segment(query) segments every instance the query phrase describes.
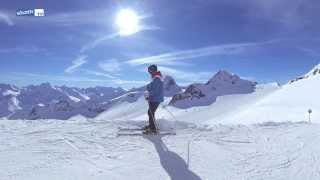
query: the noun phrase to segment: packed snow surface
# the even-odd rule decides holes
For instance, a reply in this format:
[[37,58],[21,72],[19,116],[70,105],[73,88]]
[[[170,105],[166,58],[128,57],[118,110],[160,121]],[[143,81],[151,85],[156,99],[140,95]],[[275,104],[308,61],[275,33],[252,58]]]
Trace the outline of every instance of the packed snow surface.
[[134,127],[142,125],[144,121],[120,121],[114,122],[79,119],[70,121],[42,120],[27,121],[17,120],[0,120],[0,178],[6,180],[24,180],[28,179],[37,180],[96,180],[115,179],[148,180],[152,179],[171,180],[230,179],[271,179],[280,180],[287,179],[294,180],[309,179],[316,180],[320,178],[320,125],[300,122],[292,123],[266,123],[251,125],[216,125],[209,128],[185,122],[169,122],[162,119],[160,128],[176,127],[177,136],[117,136],[118,127]]

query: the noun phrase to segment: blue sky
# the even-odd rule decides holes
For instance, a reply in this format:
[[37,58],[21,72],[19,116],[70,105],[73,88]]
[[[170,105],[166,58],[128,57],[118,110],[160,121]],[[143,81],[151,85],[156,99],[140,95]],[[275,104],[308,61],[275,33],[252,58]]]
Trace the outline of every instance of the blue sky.
[[[20,86],[49,82],[56,85],[63,85],[84,87],[93,86],[120,86],[125,88],[138,87],[150,80],[146,70],[147,65],[155,63],[159,65],[162,72],[171,75],[181,84],[187,84],[193,82],[204,82],[220,69],[224,69],[248,79],[257,81],[261,83],[277,81],[283,83],[309,71],[312,67],[320,62],[320,26],[319,22],[320,12],[320,0],[223,0],[191,0],[187,1],[177,0],[148,0],[127,1],[123,0],[109,1],[51,1],[50,0],[21,2],[13,0],[1,3],[0,13],[0,83],[8,83]],[[131,36],[120,36],[115,25],[116,14],[122,9],[130,9],[136,12],[140,19],[141,30]],[[21,9],[45,8],[46,17],[36,17],[16,16],[16,10]]]

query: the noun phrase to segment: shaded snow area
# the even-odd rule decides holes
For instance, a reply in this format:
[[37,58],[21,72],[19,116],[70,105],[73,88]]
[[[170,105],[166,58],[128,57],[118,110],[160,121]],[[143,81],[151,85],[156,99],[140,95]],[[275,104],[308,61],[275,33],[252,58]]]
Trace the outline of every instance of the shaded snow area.
[[[55,120],[14,121],[4,120],[0,121],[0,178],[6,180],[24,180],[28,179],[37,180],[96,180],[115,179],[146,180],[155,179],[168,180],[233,179],[270,179],[281,180],[285,179],[296,180],[306,179],[316,180],[320,178],[320,130],[320,125],[316,124],[298,122],[294,123],[267,123],[251,125],[216,125],[209,128],[184,122],[161,121],[167,126],[162,128],[176,127],[177,135],[173,136],[117,136],[118,127],[134,127],[143,125],[145,121],[121,121],[115,122],[84,120],[59,121]],[[189,157],[188,154],[188,143],[189,145]]]

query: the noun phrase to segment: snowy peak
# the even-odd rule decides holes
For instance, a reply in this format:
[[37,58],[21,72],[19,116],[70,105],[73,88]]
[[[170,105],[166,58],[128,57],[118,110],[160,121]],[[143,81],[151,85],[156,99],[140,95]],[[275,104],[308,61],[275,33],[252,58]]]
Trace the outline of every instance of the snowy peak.
[[289,80],[289,84],[302,80],[313,78],[318,77],[320,77],[320,63],[313,68],[306,74],[303,76],[297,77],[297,78],[290,81]]
[[206,84],[208,85],[208,84],[225,83],[235,83],[235,82],[240,80],[240,77],[236,75],[232,74],[225,70],[221,70],[219,71],[210,79],[209,80]]
[[8,116],[10,114],[17,110],[21,109],[19,100],[17,98],[18,95],[20,95],[20,92],[18,88],[12,85],[6,84],[0,84],[0,117]]
[[227,71],[225,70],[220,70],[208,81],[219,80],[224,80],[231,79],[231,78],[233,75]]
[[183,108],[189,108],[195,106],[204,106],[209,105],[216,101],[216,98],[219,96],[233,94],[244,94],[253,92],[257,83],[246,80],[241,79],[239,76],[235,75],[223,70],[221,70],[214,75],[206,84],[192,84],[186,88],[185,92],[177,94],[171,99],[170,104],[176,107]]
[[320,62],[319,64],[315,66],[312,70],[308,72],[305,76],[309,77],[316,76],[316,75],[320,76]]
[[93,117],[100,113],[108,108],[108,102],[114,98],[123,95],[126,91],[121,88],[103,87],[85,88],[81,88],[62,86],[53,86],[49,83],[43,83],[39,85],[31,85],[21,88],[5,84],[0,84],[0,117],[7,117],[10,119],[41,119],[39,118],[67,119],[75,115],[80,114],[89,117]]
[[0,96],[16,96],[20,93],[18,88],[12,85],[6,84],[0,84]]
[[181,92],[182,91],[181,87],[177,85],[175,80],[170,76],[168,76],[168,75],[164,77],[164,94],[166,97],[170,97],[176,94]]

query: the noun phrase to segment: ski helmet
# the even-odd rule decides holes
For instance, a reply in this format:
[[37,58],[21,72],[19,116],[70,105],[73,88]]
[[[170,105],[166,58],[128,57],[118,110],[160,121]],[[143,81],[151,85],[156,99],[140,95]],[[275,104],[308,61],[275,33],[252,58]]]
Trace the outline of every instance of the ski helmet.
[[148,72],[150,73],[155,72],[157,71],[157,67],[154,63],[152,66],[151,64],[148,68]]

